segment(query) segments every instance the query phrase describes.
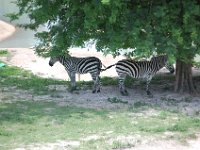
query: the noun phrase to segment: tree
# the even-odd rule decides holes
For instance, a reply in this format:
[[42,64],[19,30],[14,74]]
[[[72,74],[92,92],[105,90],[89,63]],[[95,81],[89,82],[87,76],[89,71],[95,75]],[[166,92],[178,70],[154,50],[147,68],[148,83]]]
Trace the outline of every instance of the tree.
[[128,55],[139,56],[148,56],[154,53],[165,53],[176,59],[176,73],[175,92],[182,92],[187,91],[191,93],[197,93],[192,78],[192,64],[195,55],[200,53],[200,0],[176,0],[178,1],[169,0],[94,0],[17,0],[16,4],[19,8],[19,12],[7,15],[13,20],[17,19],[24,14],[28,15],[31,23],[19,25],[25,28],[29,28],[35,30],[41,25],[46,24],[48,27],[48,31],[41,32],[36,34],[40,41],[36,48],[36,52],[40,55],[44,56],[53,55],[57,53],[68,53],[67,49],[74,46],[84,46],[86,41],[93,39],[95,41],[97,50],[106,53],[110,53],[114,55],[120,55],[120,51],[123,49],[132,49],[132,52]]

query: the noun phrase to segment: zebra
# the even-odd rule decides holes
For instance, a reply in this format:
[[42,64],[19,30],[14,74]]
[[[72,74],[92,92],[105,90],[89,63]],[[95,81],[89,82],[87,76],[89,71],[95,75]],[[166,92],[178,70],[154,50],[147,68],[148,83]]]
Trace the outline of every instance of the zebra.
[[147,95],[152,96],[153,96],[150,91],[149,89],[149,85],[153,76],[162,68],[167,65],[167,57],[166,55],[162,55],[160,56],[154,57],[149,61],[136,61],[128,59],[121,60],[119,61],[115,64],[111,65],[104,69],[102,69],[103,71],[108,69],[112,67],[112,66],[116,66],[116,71],[118,75],[119,79],[119,88],[122,95],[128,95],[128,93],[124,85],[124,81],[126,77],[126,76],[130,76],[134,78],[145,78],[146,80],[146,91]]
[[[166,63],[164,67],[172,74],[175,72],[175,68],[174,68],[173,64]],[[151,60],[151,61],[155,59],[156,59],[156,57],[152,57]]]
[[173,64],[166,63],[164,67],[172,74],[175,72],[175,68],[174,68]]
[[62,56],[53,56],[55,57],[51,57],[49,61],[49,64],[51,67],[58,61],[64,66],[70,78],[71,84],[71,89],[72,91],[76,89],[76,79],[75,77],[76,73],[83,74],[90,73],[90,74],[92,78],[94,83],[92,92],[95,93],[100,92],[100,78],[99,76],[101,71],[102,65],[101,60],[95,57],[87,57],[83,58]]

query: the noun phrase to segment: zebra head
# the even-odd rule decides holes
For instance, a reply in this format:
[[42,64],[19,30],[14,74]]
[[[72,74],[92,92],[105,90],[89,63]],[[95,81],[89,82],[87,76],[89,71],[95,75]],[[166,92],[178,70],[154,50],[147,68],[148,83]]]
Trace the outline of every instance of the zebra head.
[[49,61],[49,65],[52,67],[58,60],[59,62],[59,57],[53,56],[52,56]]
[[167,55],[159,55],[161,56],[152,57],[150,61],[154,62],[158,65],[159,69],[160,69],[166,66],[167,62],[167,58],[168,60]]
[[175,71],[175,69],[173,65],[168,63],[167,62],[165,66],[167,70],[169,70],[172,75]]

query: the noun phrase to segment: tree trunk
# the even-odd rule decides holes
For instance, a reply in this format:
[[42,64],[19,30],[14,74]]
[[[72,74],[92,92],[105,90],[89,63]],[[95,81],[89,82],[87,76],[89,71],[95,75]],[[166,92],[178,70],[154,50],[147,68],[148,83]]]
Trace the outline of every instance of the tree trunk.
[[179,92],[182,93],[184,92],[189,93],[195,95],[197,94],[197,92],[193,82],[192,75],[192,65],[184,62],[180,60],[177,60],[176,63],[176,77],[175,88],[175,92]]

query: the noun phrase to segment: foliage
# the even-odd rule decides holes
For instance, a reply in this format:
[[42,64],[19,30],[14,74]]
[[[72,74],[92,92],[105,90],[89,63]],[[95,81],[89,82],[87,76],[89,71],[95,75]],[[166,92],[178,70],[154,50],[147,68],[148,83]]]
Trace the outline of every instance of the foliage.
[[111,103],[117,103],[128,104],[128,101],[124,101],[116,97],[111,97],[113,98],[108,98],[107,101]]
[[[30,23],[21,25],[23,27],[35,30],[41,25],[46,25],[49,31],[37,32],[36,37],[40,38],[40,42],[37,46],[36,52],[40,55],[46,56],[50,54],[55,55],[62,53],[68,53],[68,48],[76,46],[85,46],[85,42],[91,39],[95,41],[97,50],[106,53],[110,53],[114,55],[120,55],[120,51],[123,50],[131,49],[129,55],[144,56],[148,56],[156,52],[159,53],[167,53],[186,60],[188,55],[192,57],[196,54],[200,52],[200,15],[200,8],[198,0],[177,0],[179,1],[165,0],[156,1],[150,0],[87,0],[58,0],[35,0],[31,1],[27,0],[17,0],[16,4],[19,8],[19,12],[7,15],[13,20],[17,19],[24,14],[28,15],[30,19]],[[181,50],[177,54],[177,49]]]

